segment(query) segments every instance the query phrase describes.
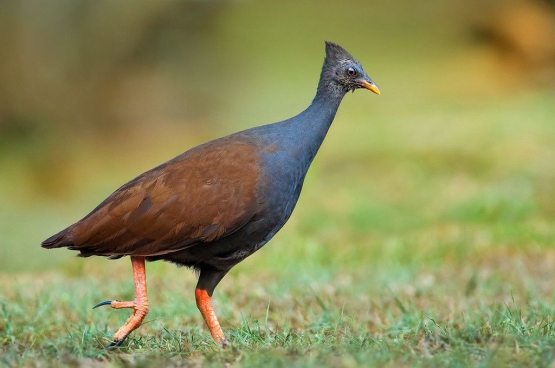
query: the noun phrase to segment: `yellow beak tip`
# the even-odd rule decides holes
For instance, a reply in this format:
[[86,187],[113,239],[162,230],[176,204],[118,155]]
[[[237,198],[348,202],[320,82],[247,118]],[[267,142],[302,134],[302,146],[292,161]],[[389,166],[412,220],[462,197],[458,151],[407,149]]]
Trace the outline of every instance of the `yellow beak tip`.
[[378,95],[382,94],[381,93],[378,87],[373,83],[363,80],[362,83],[363,87],[373,92]]

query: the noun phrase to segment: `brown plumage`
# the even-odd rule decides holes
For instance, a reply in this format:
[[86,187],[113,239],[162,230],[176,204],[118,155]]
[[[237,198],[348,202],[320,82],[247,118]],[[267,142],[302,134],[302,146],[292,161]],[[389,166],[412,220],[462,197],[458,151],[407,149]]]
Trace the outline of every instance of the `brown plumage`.
[[251,142],[232,139],[226,137],[193,149],[160,166],[146,172],[117,190],[82,220],[43,242],[45,248],[62,247],[80,251],[80,256],[85,257],[96,255],[116,258],[127,255],[140,256],[158,256],[182,250],[200,242],[209,243],[234,232],[250,220],[256,211],[258,203],[254,190],[260,179],[259,156]]

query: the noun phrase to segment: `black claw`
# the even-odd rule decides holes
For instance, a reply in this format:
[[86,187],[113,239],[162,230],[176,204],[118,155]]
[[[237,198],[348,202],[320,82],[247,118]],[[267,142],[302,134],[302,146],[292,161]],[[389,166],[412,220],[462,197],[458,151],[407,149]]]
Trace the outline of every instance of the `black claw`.
[[114,341],[104,347],[107,349],[114,349],[119,347],[123,341]]
[[[106,305],[110,305],[112,302],[112,300],[106,300],[108,301],[104,301],[99,303],[95,305],[92,309],[94,309],[100,306]],[[120,300],[115,300],[118,301]]]
[[110,300],[106,300],[108,301],[104,301],[99,303],[95,305],[92,309],[94,309],[100,306],[107,305],[111,304],[112,301]]
[[119,348],[125,340],[127,337],[127,335],[126,334],[121,340],[113,341],[104,348],[108,349],[112,349]]

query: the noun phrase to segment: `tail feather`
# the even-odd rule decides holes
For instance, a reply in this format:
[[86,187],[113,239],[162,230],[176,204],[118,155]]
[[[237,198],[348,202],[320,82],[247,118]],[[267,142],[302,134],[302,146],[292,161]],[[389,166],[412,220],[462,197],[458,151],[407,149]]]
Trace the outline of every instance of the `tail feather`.
[[41,245],[44,248],[50,249],[55,248],[66,247],[74,245],[72,241],[68,239],[67,235],[68,233],[68,229],[66,229],[50,237],[42,242]]

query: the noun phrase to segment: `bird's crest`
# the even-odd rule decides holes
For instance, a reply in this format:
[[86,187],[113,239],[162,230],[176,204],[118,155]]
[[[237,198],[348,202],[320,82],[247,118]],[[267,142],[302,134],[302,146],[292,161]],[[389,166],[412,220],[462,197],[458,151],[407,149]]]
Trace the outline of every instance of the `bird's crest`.
[[348,53],[345,49],[340,46],[339,45],[332,42],[327,41],[325,42],[326,46],[326,61],[336,61],[352,60],[356,61],[352,55]]

